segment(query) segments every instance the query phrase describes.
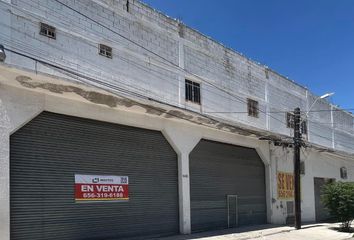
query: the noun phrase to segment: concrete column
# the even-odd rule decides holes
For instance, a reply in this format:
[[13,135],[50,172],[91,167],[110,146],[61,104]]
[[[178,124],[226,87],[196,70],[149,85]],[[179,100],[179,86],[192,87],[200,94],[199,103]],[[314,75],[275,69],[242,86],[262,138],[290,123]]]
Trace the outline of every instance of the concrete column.
[[0,217],[1,221],[0,228],[0,240],[10,240],[10,199],[9,193],[10,177],[9,170],[10,166],[9,161],[10,151],[9,130],[11,125],[7,110],[5,106],[4,102],[0,97]]
[[[179,98],[178,102],[180,107],[183,106],[184,102],[184,98],[185,98],[184,94],[185,84],[185,76],[180,74],[178,77],[178,84],[179,89],[178,92]],[[179,38],[178,46],[179,52],[178,56],[179,58],[179,67],[183,69],[184,69],[184,46],[183,39]]]
[[179,154],[178,159],[178,178],[179,186],[178,184],[179,192],[179,206],[180,226],[180,233],[183,234],[190,234],[191,232],[191,224],[190,201],[190,190],[189,167],[189,153],[184,152],[184,153]]
[[178,177],[179,199],[179,206],[180,228],[180,234],[191,234],[191,222],[190,199],[190,187],[189,154],[198,143],[202,137],[196,134],[192,134],[187,128],[183,128],[176,126],[169,125],[162,131],[164,135],[174,149],[178,155]]
[[262,141],[256,148],[256,150],[258,154],[262,160],[265,166],[265,177],[266,197],[267,218],[267,223],[272,223],[272,216],[273,212],[272,209],[273,206],[272,201],[273,194],[272,184],[272,180],[273,174],[271,164],[271,156],[270,145],[268,142]]
[[0,130],[0,217],[1,221],[0,228],[0,240],[10,240],[10,208],[9,187],[10,183],[9,181],[10,177],[9,172],[9,133],[5,128],[1,127]]
[[31,97],[30,95],[20,94],[24,92],[14,88],[4,88],[4,86],[0,85],[0,240],[10,240],[10,135],[42,111],[44,102],[44,98],[37,94]]

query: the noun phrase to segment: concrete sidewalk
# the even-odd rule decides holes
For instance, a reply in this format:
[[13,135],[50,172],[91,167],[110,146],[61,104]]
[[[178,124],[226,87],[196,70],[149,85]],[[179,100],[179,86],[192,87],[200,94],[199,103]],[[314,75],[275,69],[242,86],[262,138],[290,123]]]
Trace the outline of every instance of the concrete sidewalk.
[[164,238],[159,238],[159,240],[190,240],[194,239],[203,240],[288,240],[344,240],[349,239],[354,240],[353,233],[345,233],[339,232],[333,228],[340,226],[337,224],[325,224],[314,224],[304,225],[301,230],[296,230],[292,227],[287,226],[269,225],[264,225],[249,227],[245,227],[233,229],[229,229],[217,231],[206,232],[189,235],[183,235]]

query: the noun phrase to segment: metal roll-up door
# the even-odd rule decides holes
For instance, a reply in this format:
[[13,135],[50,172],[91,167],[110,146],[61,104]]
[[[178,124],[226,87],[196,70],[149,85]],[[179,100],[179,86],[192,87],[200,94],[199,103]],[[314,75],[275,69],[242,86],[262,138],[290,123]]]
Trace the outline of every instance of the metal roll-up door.
[[[91,240],[102,239],[123,239],[134,236],[161,236],[177,234],[179,229],[178,200],[177,155],[160,132],[46,112],[45,111],[11,136],[10,165],[10,191],[11,239],[16,240],[87,239]],[[129,202],[100,202],[76,203],[74,197],[74,174],[87,174],[129,176]]]
[[204,140],[202,140],[190,154],[191,218],[192,232],[233,227],[266,223],[265,173],[265,168],[262,161],[254,149],[237,146]]

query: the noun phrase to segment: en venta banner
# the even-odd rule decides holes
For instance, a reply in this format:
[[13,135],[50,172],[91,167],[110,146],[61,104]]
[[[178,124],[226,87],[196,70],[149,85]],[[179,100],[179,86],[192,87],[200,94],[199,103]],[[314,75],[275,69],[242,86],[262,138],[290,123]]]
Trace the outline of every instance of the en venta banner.
[[87,175],[75,174],[75,201],[125,201],[129,200],[129,181],[128,176],[116,176],[94,175]]

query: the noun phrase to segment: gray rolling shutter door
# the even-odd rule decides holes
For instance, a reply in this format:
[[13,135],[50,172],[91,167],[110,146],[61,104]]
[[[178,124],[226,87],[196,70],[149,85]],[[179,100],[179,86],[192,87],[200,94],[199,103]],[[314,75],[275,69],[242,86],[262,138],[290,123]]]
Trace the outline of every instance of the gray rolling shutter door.
[[[178,204],[177,156],[160,132],[118,125],[51,113],[44,112],[11,136],[10,182],[11,226],[11,240],[29,239],[38,240],[63,239],[67,240],[80,239],[120,239],[132,236],[163,235],[177,234],[179,229]],[[130,198],[129,202],[74,203],[74,173],[79,174],[93,174],[129,176],[129,190]]]
[[[238,226],[260,224],[266,223],[265,175],[265,169],[262,161],[254,149],[241,147],[220,143],[210,141],[202,140],[190,154],[190,170],[191,192],[191,212],[192,232],[201,231],[228,227],[227,195],[237,195],[237,204]],[[236,211],[233,204],[229,210]]]

